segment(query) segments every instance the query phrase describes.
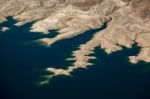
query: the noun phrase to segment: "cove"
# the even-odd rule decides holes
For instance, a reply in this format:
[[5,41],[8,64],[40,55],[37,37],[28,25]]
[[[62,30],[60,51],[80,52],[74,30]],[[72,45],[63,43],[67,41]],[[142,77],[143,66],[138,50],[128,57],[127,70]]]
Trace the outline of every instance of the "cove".
[[[83,44],[90,40],[95,33],[104,29],[108,26],[105,24],[101,28],[88,31],[78,36],[60,41],[54,44],[50,48],[46,48],[34,43],[32,44],[24,44],[27,42],[33,41],[41,38],[48,37],[54,37],[58,32],[54,30],[52,35],[44,35],[40,33],[34,33],[28,32],[33,23],[29,23],[19,27],[12,25],[17,22],[10,17],[9,17],[7,22],[0,24],[0,27],[7,26],[11,29],[4,33],[0,33],[0,66],[1,70],[0,75],[1,78],[0,83],[0,87],[1,95],[2,99],[147,99],[149,98],[150,80],[149,81],[150,74],[148,70],[148,67],[150,64],[142,62],[134,65],[129,63],[128,56],[131,55],[135,55],[139,52],[139,47],[135,44],[132,49],[125,48],[121,51],[116,52],[112,54],[108,55],[102,49],[96,48],[94,54],[97,58],[97,60],[91,60],[95,65],[87,69],[79,69],[73,72],[74,77],[59,76],[54,78],[49,85],[38,88],[34,83],[40,75],[45,73],[44,71],[42,72],[40,71],[50,66],[54,66],[56,68],[64,68],[73,62],[69,61],[65,61],[66,58],[71,56],[72,51],[77,50],[80,44]],[[147,70],[145,73],[143,70]]]

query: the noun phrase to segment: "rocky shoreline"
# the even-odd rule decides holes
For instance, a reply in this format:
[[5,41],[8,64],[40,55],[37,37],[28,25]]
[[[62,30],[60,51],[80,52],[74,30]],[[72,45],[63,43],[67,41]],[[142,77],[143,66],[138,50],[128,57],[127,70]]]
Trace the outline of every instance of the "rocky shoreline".
[[37,32],[45,34],[50,34],[49,30],[58,30],[59,34],[52,38],[42,38],[36,41],[42,43],[46,46],[50,46],[54,43],[61,40],[74,37],[87,31],[91,29],[95,29],[100,28],[103,24],[111,19],[112,20],[108,23],[108,27],[102,31],[97,32],[92,36],[90,41],[80,46],[79,50],[73,51],[72,56],[74,57],[67,60],[74,60],[73,66],[69,66],[67,70],[51,68],[46,69],[54,73],[54,74],[49,76],[49,78],[55,76],[63,74],[68,76],[74,69],[81,68],[88,68],[86,67],[93,64],[87,62],[91,59],[95,59],[96,58],[88,55],[95,52],[92,51],[97,47],[104,49],[107,53],[111,53],[122,49],[122,46],[129,48],[131,48],[134,43],[137,43],[141,50],[137,56],[130,56],[129,58],[131,63],[136,63],[140,61],[150,62],[150,7],[149,9],[150,4],[150,0],[1,0],[0,3],[1,8],[0,11],[0,23],[4,22],[8,16],[11,16],[18,21],[15,25],[20,26],[26,23],[36,21],[31,28],[30,32]]

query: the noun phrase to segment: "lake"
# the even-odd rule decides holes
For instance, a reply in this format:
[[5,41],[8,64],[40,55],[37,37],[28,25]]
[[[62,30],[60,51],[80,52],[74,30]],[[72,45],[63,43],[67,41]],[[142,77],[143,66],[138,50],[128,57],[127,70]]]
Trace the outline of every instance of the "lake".
[[[52,66],[56,68],[65,68],[69,65],[73,63],[73,61],[66,61],[65,59],[71,56],[72,51],[77,50],[80,44],[86,43],[94,34],[103,28],[88,31],[78,36],[60,41],[54,44],[50,47],[45,47],[35,42],[31,42],[41,38],[47,37],[51,38],[57,35],[57,30],[51,30],[51,34],[34,33],[28,32],[33,23],[29,23],[19,27],[12,25],[16,23],[16,20],[14,20],[10,17],[8,17],[8,21],[0,24],[0,27],[6,26],[10,28],[6,33],[0,32],[0,66],[1,70],[0,75],[1,78],[0,83],[0,99],[150,99],[150,63],[140,62],[137,64],[131,64],[128,59],[128,56],[135,55],[139,52],[140,48],[135,43],[131,49],[125,48],[121,51],[115,52],[109,55],[106,54],[103,49],[96,48],[93,56],[97,56],[97,60],[89,60],[95,65],[88,68],[90,69],[77,69],[72,73],[73,77],[62,76],[58,76],[51,79],[48,85],[39,86],[35,84],[41,80],[40,75],[50,74],[48,72],[44,71],[47,67]],[[107,27],[104,25],[103,29]]]

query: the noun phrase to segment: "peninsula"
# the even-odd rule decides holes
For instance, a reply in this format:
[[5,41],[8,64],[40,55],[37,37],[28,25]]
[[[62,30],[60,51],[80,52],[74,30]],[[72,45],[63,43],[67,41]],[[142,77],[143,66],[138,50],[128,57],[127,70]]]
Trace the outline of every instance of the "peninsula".
[[[129,56],[130,62],[132,63],[136,63],[140,61],[150,62],[150,0],[0,0],[0,23],[7,21],[7,17],[11,17],[17,20],[16,26],[20,26],[30,22],[34,22],[30,30],[32,32],[47,34],[52,33],[48,30],[57,30],[59,34],[58,34],[53,38],[42,38],[35,41],[43,44],[44,46],[49,47],[56,42],[68,38],[72,38],[85,32],[92,29],[96,29],[101,28],[107,21],[107,28],[94,34],[91,38],[92,39],[81,45],[79,49],[72,52],[72,57],[65,60],[74,60],[74,63],[66,69],[47,68],[47,70],[53,72],[53,75],[51,75],[47,78],[63,74],[64,75],[70,75],[71,72],[78,68],[86,68],[93,64],[89,62],[90,59],[94,59],[97,57],[88,56],[92,53],[94,53],[94,48],[98,47],[105,50],[108,54],[122,49],[124,47],[131,48],[133,44],[137,44],[141,49],[137,56]],[[3,32],[4,31],[9,29],[6,27],[1,27]]]

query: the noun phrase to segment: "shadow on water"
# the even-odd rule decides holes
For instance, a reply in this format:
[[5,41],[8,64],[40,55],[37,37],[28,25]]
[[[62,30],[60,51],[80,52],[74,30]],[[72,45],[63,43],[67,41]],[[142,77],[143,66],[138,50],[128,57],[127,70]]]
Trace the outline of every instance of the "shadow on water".
[[35,88],[32,83],[36,80],[36,77],[40,75],[39,70],[44,69],[49,66],[54,66],[57,68],[65,68],[72,62],[65,61],[65,58],[70,57],[72,51],[78,49],[79,45],[84,43],[91,39],[93,34],[106,28],[107,27],[107,23],[103,25],[103,27],[99,29],[90,30],[78,36],[60,41],[52,45],[52,47],[48,48],[43,47],[32,44],[27,45],[21,44],[31,41],[47,37],[54,37],[58,34],[56,30],[51,30],[52,34],[33,33],[29,32],[29,30],[33,23],[29,23],[19,27],[12,25],[17,22],[9,17],[7,22],[0,24],[0,27],[7,26],[11,29],[5,33],[0,34],[0,43],[1,47],[0,52],[1,83],[0,88],[3,94],[9,99],[50,99],[48,98],[55,99],[87,99],[111,99],[117,95],[118,99],[148,99],[148,93],[150,88],[149,83],[150,83],[149,79],[150,75],[148,71],[140,75],[139,74],[143,68],[150,65],[142,62],[136,65],[130,64],[128,61],[128,56],[132,55],[136,55],[139,51],[140,48],[135,44],[132,49],[123,48],[125,50],[116,52],[112,54],[108,55],[102,50],[98,48],[95,49],[96,54],[95,55],[98,59],[92,61],[95,65],[89,69],[85,70],[86,69],[78,69],[73,73],[74,77],[72,78],[61,76],[54,78],[50,85],[45,87],[39,88]]

